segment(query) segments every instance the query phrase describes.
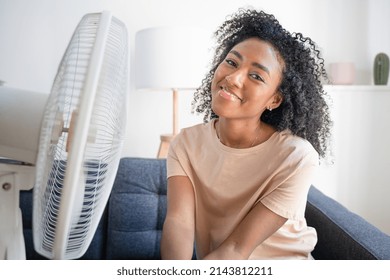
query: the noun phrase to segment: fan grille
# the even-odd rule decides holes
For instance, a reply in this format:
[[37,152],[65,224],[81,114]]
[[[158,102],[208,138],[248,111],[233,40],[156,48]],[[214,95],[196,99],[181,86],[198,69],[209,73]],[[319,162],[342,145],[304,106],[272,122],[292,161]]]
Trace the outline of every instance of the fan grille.
[[42,125],[40,144],[37,163],[36,183],[34,187],[34,245],[37,252],[48,258],[55,258],[55,244],[59,229],[59,219],[60,211],[66,211],[70,213],[65,254],[61,256],[66,259],[78,258],[84,254],[91,241],[105,207],[118,167],[123,140],[126,117],[127,71],[127,36],[125,24],[112,17],[105,43],[104,56],[99,74],[97,88],[93,101],[93,107],[89,123],[87,140],[84,148],[83,163],[80,167],[80,173],[75,197],[68,206],[62,202],[64,188],[71,187],[64,184],[69,162],[69,155],[76,136],[72,134],[81,114],[80,108],[92,58],[102,14],[88,14],[82,18],[73,35],[59,67],[46,108]]

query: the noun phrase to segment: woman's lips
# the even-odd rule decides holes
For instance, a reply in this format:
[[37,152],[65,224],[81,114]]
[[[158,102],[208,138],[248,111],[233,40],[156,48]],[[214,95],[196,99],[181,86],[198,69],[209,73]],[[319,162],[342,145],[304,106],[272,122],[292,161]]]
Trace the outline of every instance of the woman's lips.
[[223,98],[231,101],[238,101],[242,102],[242,99],[238,97],[238,96],[233,93],[230,92],[226,89],[222,87],[221,87],[219,91],[218,90],[218,94]]

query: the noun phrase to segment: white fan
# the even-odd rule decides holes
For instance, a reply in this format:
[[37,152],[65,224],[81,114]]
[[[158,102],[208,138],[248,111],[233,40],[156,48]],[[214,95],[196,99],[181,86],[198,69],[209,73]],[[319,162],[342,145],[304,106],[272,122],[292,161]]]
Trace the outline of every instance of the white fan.
[[[35,182],[33,192],[33,236],[35,250],[43,256],[53,259],[73,259],[81,257],[87,249],[96,230],[111,191],[119,163],[126,121],[126,106],[128,67],[127,54],[128,50],[126,26],[108,12],[84,15],[74,33],[62,60],[43,114],[36,167]],[[5,248],[6,256],[10,254],[9,249]]]

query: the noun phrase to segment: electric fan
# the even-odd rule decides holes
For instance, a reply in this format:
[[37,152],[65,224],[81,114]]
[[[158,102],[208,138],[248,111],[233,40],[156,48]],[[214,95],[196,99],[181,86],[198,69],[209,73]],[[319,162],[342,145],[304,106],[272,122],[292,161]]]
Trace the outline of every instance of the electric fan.
[[119,163],[124,136],[126,121],[128,62],[127,57],[128,48],[127,41],[127,33],[125,25],[108,12],[86,14],[77,26],[61,62],[43,113],[35,171],[35,182],[33,190],[33,236],[35,251],[50,259],[76,259],[84,254],[92,240],[110,194]]

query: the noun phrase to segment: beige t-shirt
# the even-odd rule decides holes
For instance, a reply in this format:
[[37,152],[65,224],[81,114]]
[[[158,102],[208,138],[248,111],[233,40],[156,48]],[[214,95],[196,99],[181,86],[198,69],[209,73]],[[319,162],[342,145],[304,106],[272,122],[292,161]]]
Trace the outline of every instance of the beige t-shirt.
[[312,251],[317,241],[316,230],[307,226],[304,216],[308,190],[311,184],[312,176],[318,165],[318,154],[309,142],[299,137],[293,135],[288,131],[276,132],[265,142],[252,148],[242,149],[236,149],[225,146],[219,140],[216,134],[213,120],[207,124],[200,124],[183,130],[175,138],[171,144],[167,161],[167,176],[188,176],[193,185],[195,196],[195,237],[197,258],[201,259],[216,248],[223,242],[246,215],[259,201],[274,212],[288,219],[286,223],[276,232],[256,248],[251,255],[249,259],[310,259]]

